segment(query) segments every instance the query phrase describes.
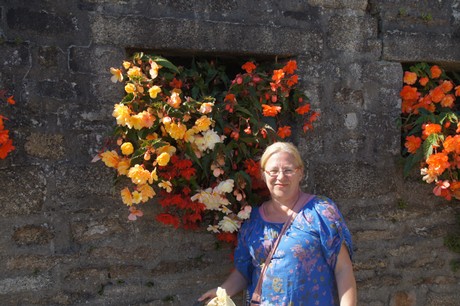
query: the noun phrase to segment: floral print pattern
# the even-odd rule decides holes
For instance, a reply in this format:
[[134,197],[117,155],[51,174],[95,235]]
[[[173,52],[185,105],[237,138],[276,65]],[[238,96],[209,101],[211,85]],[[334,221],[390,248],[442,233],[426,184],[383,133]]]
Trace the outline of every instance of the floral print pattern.
[[[320,196],[314,196],[300,211],[280,242],[265,275],[262,287],[261,305],[299,306],[318,305],[338,305],[338,300],[334,270],[340,248],[344,242],[351,257],[352,255],[352,246],[351,235],[337,206],[328,198]],[[248,281],[248,295],[252,296],[263,264],[273,244],[282,228],[283,224],[269,222],[265,220],[261,209],[254,209],[249,220],[243,224],[238,237],[238,245],[235,251],[235,266],[245,277]]]

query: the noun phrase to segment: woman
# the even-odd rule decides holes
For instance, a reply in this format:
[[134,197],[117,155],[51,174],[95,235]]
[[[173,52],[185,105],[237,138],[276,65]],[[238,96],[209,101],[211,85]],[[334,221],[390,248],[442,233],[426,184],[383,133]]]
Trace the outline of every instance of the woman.
[[[315,196],[311,197],[300,190],[300,183],[304,174],[304,166],[299,152],[295,146],[289,143],[277,142],[267,148],[261,158],[261,165],[264,180],[270,192],[271,199],[252,211],[250,219],[245,222],[239,232],[238,245],[235,251],[235,269],[221,286],[231,297],[246,288],[252,297],[263,264],[273,243],[297,202],[302,202],[298,214],[280,242],[264,276],[262,286],[261,305],[322,305],[357,305],[357,294],[351,259],[352,252],[351,235],[336,205],[326,197]],[[201,296],[199,302],[215,297],[217,289],[212,289]]]

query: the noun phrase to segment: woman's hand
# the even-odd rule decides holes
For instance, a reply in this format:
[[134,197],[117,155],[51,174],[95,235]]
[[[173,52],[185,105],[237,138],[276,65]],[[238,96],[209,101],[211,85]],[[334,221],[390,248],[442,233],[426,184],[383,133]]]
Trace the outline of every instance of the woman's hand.
[[209,290],[197,299],[201,302],[203,301],[210,300],[218,295],[215,293],[217,292],[217,288],[214,288]]

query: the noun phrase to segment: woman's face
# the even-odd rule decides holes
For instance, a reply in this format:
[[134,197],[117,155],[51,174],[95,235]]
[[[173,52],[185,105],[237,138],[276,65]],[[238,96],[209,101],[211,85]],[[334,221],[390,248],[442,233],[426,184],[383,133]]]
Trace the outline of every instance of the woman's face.
[[272,155],[266,162],[264,170],[264,178],[272,197],[282,200],[283,198],[288,199],[297,196],[300,182],[303,176],[303,171],[297,164],[293,156],[286,152],[279,152]]

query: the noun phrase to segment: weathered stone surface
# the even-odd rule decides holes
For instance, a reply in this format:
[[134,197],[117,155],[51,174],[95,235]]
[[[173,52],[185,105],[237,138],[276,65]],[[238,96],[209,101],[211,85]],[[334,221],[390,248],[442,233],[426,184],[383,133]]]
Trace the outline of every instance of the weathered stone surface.
[[33,156],[48,159],[54,159],[54,160],[62,158],[65,154],[64,139],[63,135],[55,134],[32,133],[32,134],[28,136],[27,141],[24,147],[27,153]]
[[45,224],[38,225],[32,224],[22,226],[16,229],[15,230],[12,237],[16,244],[21,245],[41,245],[49,243],[54,236],[53,230],[49,225]]
[[459,68],[460,5],[454,0],[432,1],[388,0],[312,0],[208,1],[162,0],[109,1],[105,0],[43,1],[7,0],[0,5],[0,87],[15,95],[17,103],[14,107],[0,103],[0,114],[6,115],[16,147],[15,153],[0,162],[0,244],[0,305],[87,305],[189,305],[203,292],[222,283],[232,266],[230,247],[217,244],[210,233],[175,230],[152,221],[159,208],[154,200],[144,206],[144,217],[135,222],[127,221],[128,208],[121,203],[119,190],[124,183],[113,186],[114,173],[100,162],[90,162],[103,147],[115,121],[112,116],[113,106],[123,95],[123,84],[110,82],[110,67],[118,67],[131,52],[141,50],[169,56],[219,56],[269,58],[292,56],[298,61],[300,86],[311,98],[312,108],[322,114],[314,132],[304,136],[295,128],[294,141],[298,144],[308,170],[303,186],[307,191],[330,196],[339,206],[353,235],[355,267],[360,305],[457,305],[459,276],[450,263],[459,257],[444,245],[444,237],[455,228],[458,208],[432,195],[433,185],[421,183],[419,172],[404,180],[399,160],[401,140],[397,120],[400,114],[399,92],[402,85],[402,63],[421,61],[436,62],[450,69]]
[[44,173],[40,168],[31,166],[29,167],[13,167],[10,169],[0,170],[0,180],[2,183],[2,190],[0,193],[0,216],[26,215],[38,213],[41,209],[45,200],[47,181]]

